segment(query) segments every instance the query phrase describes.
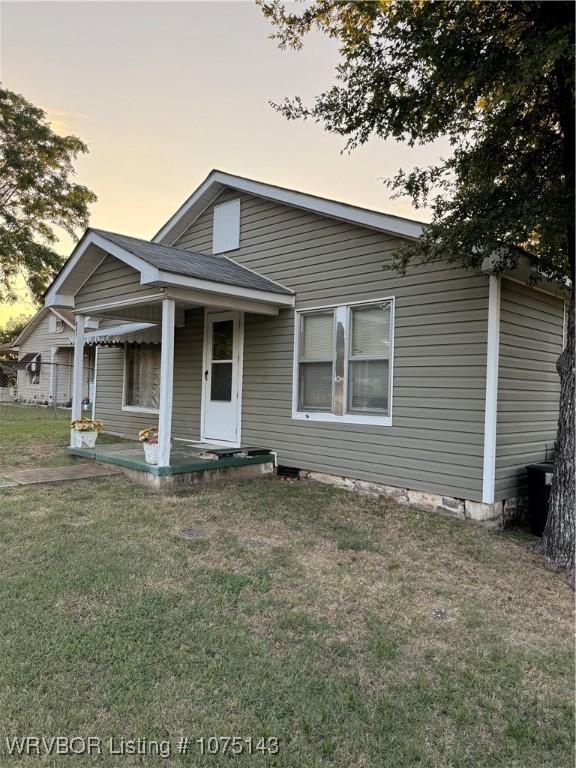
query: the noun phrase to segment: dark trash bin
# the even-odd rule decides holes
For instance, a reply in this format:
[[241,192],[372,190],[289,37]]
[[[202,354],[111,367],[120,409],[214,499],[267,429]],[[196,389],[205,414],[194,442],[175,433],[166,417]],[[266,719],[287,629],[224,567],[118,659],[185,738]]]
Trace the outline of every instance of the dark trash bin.
[[529,522],[532,533],[538,536],[542,536],[547,521],[553,474],[553,464],[549,462],[544,462],[526,466],[527,474],[528,496]]

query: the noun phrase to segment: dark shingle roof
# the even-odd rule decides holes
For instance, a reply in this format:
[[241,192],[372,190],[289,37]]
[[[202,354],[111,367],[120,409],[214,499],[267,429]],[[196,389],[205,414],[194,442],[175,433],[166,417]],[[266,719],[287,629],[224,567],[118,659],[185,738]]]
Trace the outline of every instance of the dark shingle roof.
[[223,256],[207,255],[163,245],[103,230],[93,229],[92,231],[150,264],[163,270],[180,275],[231,285],[283,294],[292,294],[292,291],[250,270]]

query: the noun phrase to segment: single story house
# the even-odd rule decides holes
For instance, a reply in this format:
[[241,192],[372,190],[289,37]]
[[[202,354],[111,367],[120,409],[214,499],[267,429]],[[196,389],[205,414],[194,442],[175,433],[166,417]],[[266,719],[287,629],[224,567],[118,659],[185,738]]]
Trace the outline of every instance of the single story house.
[[[57,308],[44,306],[34,316],[9,347],[18,354],[16,398],[19,402],[24,403],[49,405],[71,406],[72,396],[72,378],[75,324],[74,314],[68,308]],[[84,354],[82,385],[82,401],[92,402],[94,367],[94,349],[86,347]],[[96,328],[96,323],[89,319],[88,324]]]
[[116,329],[96,347],[95,413],[108,431],[133,439],[143,426],[159,427],[158,471],[171,467],[171,453],[184,446],[261,446],[274,452],[278,465],[305,472],[307,476],[442,509],[479,520],[498,522],[524,492],[524,465],[552,455],[557,427],[559,387],[555,364],[563,345],[565,318],[564,297],[559,289],[546,281],[529,288],[527,267],[497,277],[488,262],[477,272],[438,263],[410,268],[405,276],[385,269],[398,245],[421,237],[422,223],[337,202],[214,170],[150,241],[89,228],[46,293],[46,307],[76,315],[75,409],[80,399],[85,316],[100,318],[99,335],[115,323]]

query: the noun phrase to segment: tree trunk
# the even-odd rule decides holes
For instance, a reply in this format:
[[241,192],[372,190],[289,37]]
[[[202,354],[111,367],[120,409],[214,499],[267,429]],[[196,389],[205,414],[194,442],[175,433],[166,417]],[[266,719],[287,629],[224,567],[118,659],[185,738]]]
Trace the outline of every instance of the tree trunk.
[[575,566],[576,524],[575,473],[575,375],[574,292],[572,292],[567,319],[566,345],[557,362],[561,385],[558,428],[554,465],[554,473],[548,518],[542,541],[541,550],[548,565],[555,568],[566,568],[572,573]]

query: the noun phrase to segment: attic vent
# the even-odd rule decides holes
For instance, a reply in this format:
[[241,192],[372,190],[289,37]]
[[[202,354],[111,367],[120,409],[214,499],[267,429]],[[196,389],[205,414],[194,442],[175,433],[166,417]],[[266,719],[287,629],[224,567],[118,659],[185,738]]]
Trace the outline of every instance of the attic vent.
[[49,319],[49,331],[52,333],[62,333],[64,330],[64,323],[62,319],[52,314]]
[[232,250],[238,249],[240,240],[240,199],[214,206],[213,223],[213,254],[223,253]]

